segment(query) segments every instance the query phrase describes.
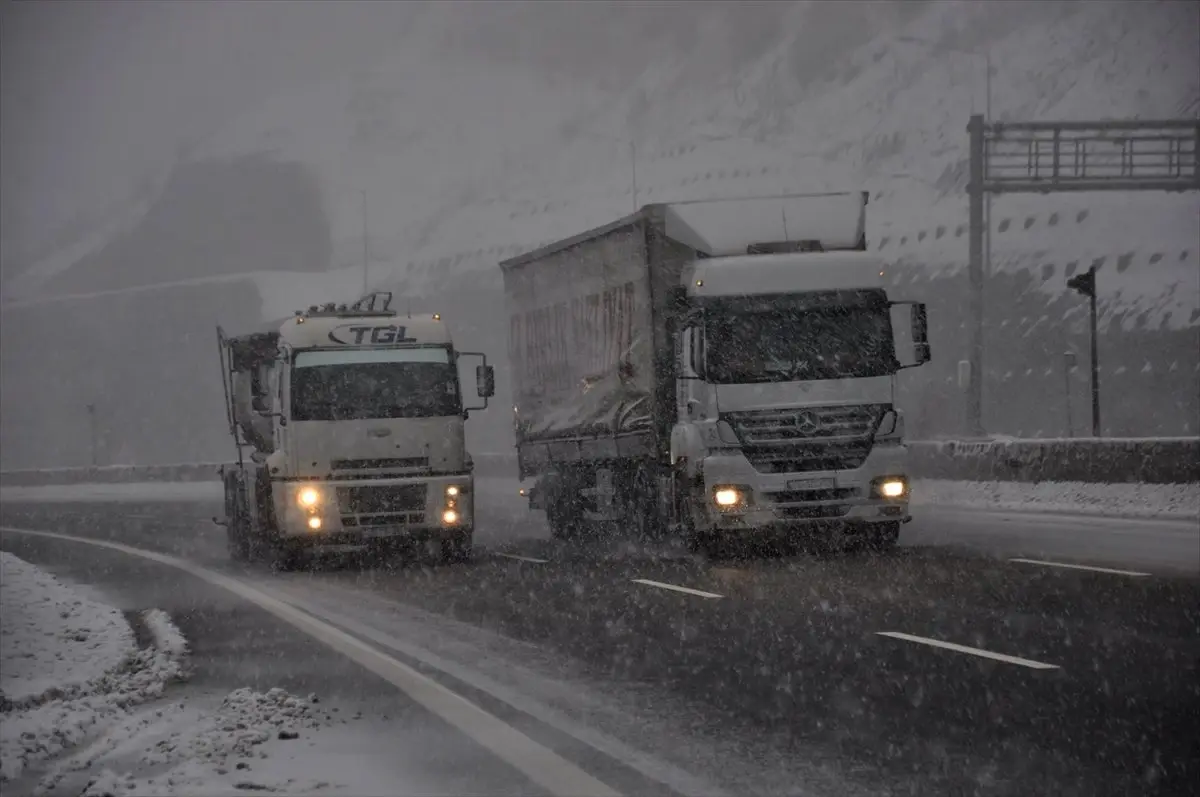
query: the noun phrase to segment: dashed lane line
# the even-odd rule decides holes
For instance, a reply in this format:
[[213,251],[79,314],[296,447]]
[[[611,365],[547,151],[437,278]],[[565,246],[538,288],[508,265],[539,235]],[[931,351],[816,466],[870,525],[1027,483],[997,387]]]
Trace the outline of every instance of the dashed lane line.
[[543,564],[548,562],[549,560],[499,552],[493,552],[495,556],[518,561]]
[[106,548],[173,567],[230,592],[260,607],[334,649],[391,683],[414,700],[517,769],[548,792],[559,797],[594,795],[598,797],[620,797],[618,792],[551,750],[437,682],[349,634],[260,589],[233,578],[175,557],[118,543],[52,532],[0,527],[0,532],[54,539]]
[[1010,562],[1036,565],[1041,566],[1078,570],[1133,577],[1149,577],[1151,573],[1084,565],[1023,558],[1009,558]]
[[925,645],[1030,668],[1037,670],[1061,669],[1058,665],[1046,663],[944,641],[893,631],[881,631],[875,633],[882,636]]
[[709,599],[719,599],[723,597],[722,595],[667,583],[644,579],[633,579],[632,581],[635,583],[692,595]]

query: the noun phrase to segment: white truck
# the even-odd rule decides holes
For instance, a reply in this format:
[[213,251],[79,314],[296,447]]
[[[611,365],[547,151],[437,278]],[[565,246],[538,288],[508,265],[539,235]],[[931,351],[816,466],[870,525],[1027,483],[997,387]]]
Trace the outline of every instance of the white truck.
[[[533,508],[545,509],[553,536],[564,539],[614,526],[652,535],[678,534],[703,551],[724,544],[809,534],[885,547],[894,544],[908,515],[909,485],[903,418],[894,402],[896,373],[930,360],[924,304],[891,300],[884,287],[885,264],[866,250],[864,192],[652,204],[625,218],[501,263],[509,320],[519,478],[536,480],[526,493]],[[912,352],[903,363],[897,357],[897,348]]]
[[[350,305],[313,306],[259,332],[231,338],[217,327],[228,419],[237,450],[237,463],[224,468],[225,518],[213,520],[226,528],[230,556],[237,560],[268,558],[285,567],[295,564],[306,550],[354,550],[394,542],[439,546],[446,559],[465,559],[471,550],[474,518],[473,464],[465,446],[465,422],[471,409],[484,409],[494,392],[494,373],[483,354],[457,351],[444,321],[438,314],[401,318],[390,308],[391,293],[375,292]],[[480,407],[464,407],[458,365],[465,356],[481,358],[475,370]]]

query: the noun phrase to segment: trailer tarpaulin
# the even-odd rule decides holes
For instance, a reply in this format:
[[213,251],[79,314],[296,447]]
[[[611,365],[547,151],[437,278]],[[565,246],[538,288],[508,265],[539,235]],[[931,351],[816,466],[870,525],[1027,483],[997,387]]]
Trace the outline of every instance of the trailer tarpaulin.
[[650,304],[643,235],[640,225],[632,224],[505,271],[505,288],[510,320],[509,341],[519,438],[552,438],[613,435],[649,429],[653,381]]

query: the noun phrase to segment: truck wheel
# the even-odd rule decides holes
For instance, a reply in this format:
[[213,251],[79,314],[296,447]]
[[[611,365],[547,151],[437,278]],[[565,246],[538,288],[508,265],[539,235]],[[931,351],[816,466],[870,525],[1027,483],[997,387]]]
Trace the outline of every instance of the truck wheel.
[[551,503],[546,510],[546,516],[552,538],[561,541],[567,541],[572,539],[576,536],[577,526],[569,520],[566,512],[556,503]]
[[226,475],[224,492],[225,504],[227,551],[232,561],[246,562],[251,560],[251,548],[248,533],[248,517],[245,507],[244,495],[239,481],[233,471]]
[[249,562],[251,558],[251,547],[246,537],[240,521],[231,521],[226,529],[228,555],[232,561],[241,562]]
[[468,529],[443,538],[442,543],[442,556],[444,561],[448,563],[462,563],[470,561],[473,550],[473,529]]
[[901,525],[898,521],[871,525],[866,531],[865,548],[869,551],[879,553],[891,551],[897,546]]
[[271,569],[280,572],[289,572],[299,569],[304,563],[305,558],[303,550],[297,545],[284,542],[278,542],[269,547]]

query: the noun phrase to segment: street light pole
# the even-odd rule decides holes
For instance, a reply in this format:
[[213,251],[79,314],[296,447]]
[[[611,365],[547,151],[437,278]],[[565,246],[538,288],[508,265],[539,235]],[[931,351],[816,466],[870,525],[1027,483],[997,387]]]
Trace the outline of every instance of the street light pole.
[[1067,279],[1067,287],[1089,298],[1090,349],[1092,414],[1092,436],[1096,438],[1100,437],[1100,414],[1098,372],[1098,340],[1096,266],[1091,266],[1088,271]]
[[630,139],[631,177],[633,211],[636,213],[638,209],[637,192],[636,149],[636,143]]
[[91,465],[95,468],[98,464],[98,452],[97,435],[96,412],[96,405],[90,402],[86,407],[89,417],[90,446],[91,458]]
[[362,233],[363,259],[363,295],[366,296],[369,291],[368,284],[369,252],[367,222],[367,191],[364,189],[360,191],[361,197]]
[[[989,191],[985,196],[985,206],[984,221],[985,229],[984,256],[984,271],[985,277],[990,276],[991,268],[992,240],[991,210],[992,204],[992,195]],[[986,72],[985,77],[985,122],[989,124],[992,122],[992,66],[990,54],[990,49],[985,49],[983,53]]]

